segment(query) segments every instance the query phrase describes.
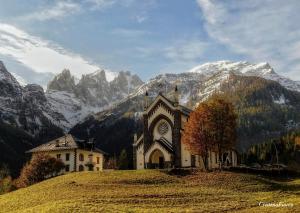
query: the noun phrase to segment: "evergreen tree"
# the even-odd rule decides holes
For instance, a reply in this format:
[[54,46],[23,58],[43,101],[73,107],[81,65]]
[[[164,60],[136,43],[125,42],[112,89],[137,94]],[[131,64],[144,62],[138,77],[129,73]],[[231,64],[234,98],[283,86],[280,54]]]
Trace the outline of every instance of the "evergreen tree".
[[118,161],[118,167],[120,170],[124,170],[128,169],[128,160],[127,153],[125,149],[123,149],[120,154]]

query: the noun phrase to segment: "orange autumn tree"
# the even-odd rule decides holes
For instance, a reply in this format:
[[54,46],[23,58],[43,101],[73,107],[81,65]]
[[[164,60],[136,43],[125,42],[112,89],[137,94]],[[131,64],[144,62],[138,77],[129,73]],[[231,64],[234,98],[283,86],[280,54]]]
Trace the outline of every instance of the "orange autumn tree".
[[[237,116],[234,110],[234,105],[225,99],[227,98],[219,94],[215,94],[207,100],[207,104],[209,108],[210,112],[210,122],[209,127],[210,127],[209,131],[212,136],[213,143],[218,153],[224,153],[223,152],[231,149],[235,146],[237,138],[236,130],[237,128]],[[222,156],[219,154],[219,165],[221,169]]]
[[[217,151],[220,153],[233,147],[236,141],[236,116],[233,105],[229,102],[225,100],[225,98],[219,95],[214,95],[206,101],[199,104],[195,111],[191,113],[189,119],[185,125],[185,128],[182,139],[184,144],[186,144],[191,153],[195,155],[199,155],[202,157],[205,169],[208,170],[208,157],[209,151]],[[221,154],[219,155],[219,162],[221,162]]]
[[182,139],[183,143],[186,144],[192,155],[199,155],[201,156],[203,160],[204,167],[207,171],[208,167],[208,156],[209,152],[213,147],[213,141],[209,132],[210,118],[210,111],[208,105],[205,103],[201,103],[196,109],[196,110],[191,113],[189,118],[186,124],[185,123],[185,128]]

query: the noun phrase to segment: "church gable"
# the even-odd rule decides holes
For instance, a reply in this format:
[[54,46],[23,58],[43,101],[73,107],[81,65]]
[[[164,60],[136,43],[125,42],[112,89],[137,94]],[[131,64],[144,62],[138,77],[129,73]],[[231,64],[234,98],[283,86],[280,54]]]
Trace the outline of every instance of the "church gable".
[[162,116],[162,117],[166,117],[170,122],[171,120],[171,124],[174,125],[174,113],[165,105],[161,102],[158,102],[156,106],[155,107],[152,111],[149,112],[152,114],[149,114],[148,119],[148,126],[152,126],[150,125],[157,120],[157,117]]
[[172,105],[169,100],[160,95],[156,98],[156,99],[149,107],[146,112],[148,115],[148,125],[149,127],[158,116],[163,115],[169,119],[172,123],[173,126],[174,122],[174,112],[175,108]]

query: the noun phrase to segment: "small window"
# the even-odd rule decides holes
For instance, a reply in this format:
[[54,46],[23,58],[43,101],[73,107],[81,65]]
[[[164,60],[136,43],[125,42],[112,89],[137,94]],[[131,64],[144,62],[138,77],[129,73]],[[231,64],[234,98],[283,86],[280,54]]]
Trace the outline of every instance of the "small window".
[[70,159],[70,154],[68,153],[66,153],[66,161],[69,161]]
[[65,165],[65,171],[68,172],[70,171],[70,165]]
[[99,171],[99,167],[96,167],[96,170]]
[[81,154],[79,156],[79,161],[84,161],[84,156],[85,155]]
[[84,166],[83,165],[79,165],[79,171],[84,171]]
[[61,154],[57,154],[57,159],[60,159],[61,158]]
[[97,164],[101,163],[100,162],[100,157],[97,157]]

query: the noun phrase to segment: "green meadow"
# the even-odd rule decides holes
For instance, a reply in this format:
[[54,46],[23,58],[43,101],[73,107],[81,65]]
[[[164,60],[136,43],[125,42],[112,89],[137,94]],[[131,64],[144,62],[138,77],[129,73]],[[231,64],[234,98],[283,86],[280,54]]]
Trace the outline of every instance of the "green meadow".
[[[144,170],[142,171],[113,171],[73,173],[61,176],[6,194],[0,196],[0,211],[3,212],[227,212],[300,212],[300,179],[286,180],[272,180],[254,175],[233,173],[229,172],[212,172],[208,173],[200,172],[195,172],[189,175],[181,176],[170,175],[165,172],[154,170]],[[262,206],[262,203],[280,203],[287,204],[293,204],[293,206],[283,207],[272,207]]]

